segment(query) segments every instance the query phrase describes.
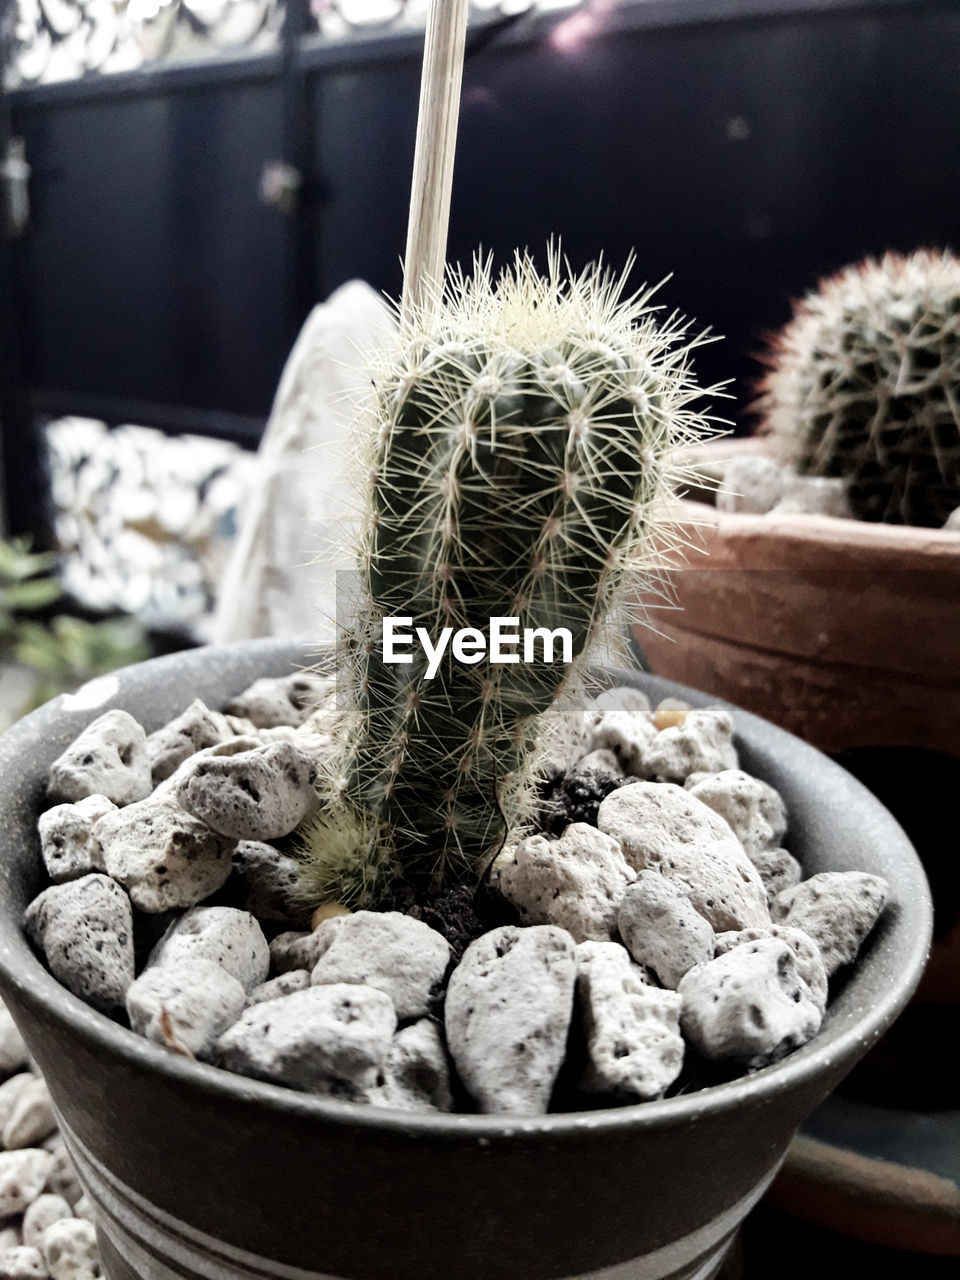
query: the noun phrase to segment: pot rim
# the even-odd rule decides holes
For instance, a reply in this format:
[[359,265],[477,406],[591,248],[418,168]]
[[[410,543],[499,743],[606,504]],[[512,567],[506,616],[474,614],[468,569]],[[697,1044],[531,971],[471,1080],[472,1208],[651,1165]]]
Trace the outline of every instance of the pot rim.
[[[729,1109],[762,1106],[770,1099],[856,1058],[856,1046],[877,1039],[903,1008],[920,978],[929,950],[933,924],[931,898],[918,857],[898,824],[869,791],[812,747],[765,720],[726,703],[638,670],[609,668],[607,674],[631,683],[640,675],[645,687],[661,688],[664,696],[688,696],[693,705],[723,706],[733,714],[736,731],[759,732],[767,745],[783,753],[789,747],[795,772],[802,773],[806,758],[843,774],[902,848],[910,904],[915,917],[913,934],[904,943],[883,995],[831,1037],[830,1012],[815,1039],[778,1062],[755,1073],[686,1094],[637,1104],[534,1116],[413,1113],[318,1097],[176,1056],[88,1006],[53,977],[30,947],[18,920],[12,930],[0,926],[0,988],[15,991],[18,999],[47,1021],[53,1020],[96,1052],[123,1060],[131,1069],[154,1071],[174,1087],[212,1096],[225,1093],[237,1102],[257,1103],[331,1126],[384,1131],[399,1136],[454,1142],[466,1139],[482,1146],[492,1141],[524,1141],[541,1134],[557,1137],[637,1130],[689,1122]],[[249,660],[307,666],[311,651],[306,643],[270,639],[204,647],[149,660],[118,672],[110,694],[85,709],[98,715],[125,702],[127,695],[176,671],[180,677],[185,663],[202,671],[211,653],[226,651]],[[76,707],[91,684],[75,695],[62,695],[16,723],[0,737],[0,779],[32,738],[50,731],[66,710]],[[11,906],[0,892],[0,905],[11,916]],[[866,945],[866,956],[878,939],[876,933]],[[898,927],[888,910],[887,928]]]

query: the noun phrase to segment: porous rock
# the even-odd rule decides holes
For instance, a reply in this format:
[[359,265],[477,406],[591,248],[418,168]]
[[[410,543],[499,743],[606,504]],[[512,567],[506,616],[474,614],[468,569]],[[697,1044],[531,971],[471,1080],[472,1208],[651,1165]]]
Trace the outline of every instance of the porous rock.
[[268,728],[285,725],[297,726],[312,713],[330,686],[330,678],[304,672],[299,672],[286,677],[264,677],[257,680],[227,705],[226,710],[229,714],[245,718],[258,728]]
[[298,899],[301,865],[297,860],[285,855],[273,846],[262,841],[240,840],[233,853],[233,866],[241,887],[243,906],[262,920],[286,925],[288,929],[304,928],[309,922],[311,910]]
[[303,820],[316,803],[316,767],[312,759],[291,742],[281,741],[231,755],[204,755],[186,763],[176,789],[177,800],[183,808],[221,835],[235,839],[270,840],[287,835]]
[[181,960],[198,958],[212,961],[236,979],[247,992],[266,980],[270,965],[269,945],[256,918],[248,912],[225,906],[194,907],[175,920],[152,952],[148,962],[149,967],[158,965],[177,966]]
[[684,1046],[679,1027],[680,997],[674,992],[653,987],[646,979],[641,967],[633,963],[625,947],[613,942],[583,942],[576,948],[576,997],[586,1042],[587,1064],[580,1084],[586,1093],[610,1096],[618,1102],[644,1101],[661,1096],[677,1077],[683,1065]]
[[598,813],[598,827],[619,841],[626,861],[638,871],[654,869],[675,883],[716,931],[762,926],[770,922],[763,882],[725,820],[690,793],[675,784],[632,782],[611,793],[603,802]]
[[270,979],[254,987],[247,995],[247,1007],[306,989],[311,985],[309,971],[305,969],[294,969]]
[[37,1077],[30,1071],[22,1071],[11,1076],[0,1085],[0,1135],[5,1127],[21,1094]]
[[773,509],[781,499],[784,488],[784,469],[777,461],[762,455],[749,455],[727,459],[724,468],[722,481],[716,492],[716,506],[721,512],[751,514],[765,514]]
[[320,985],[248,1008],[236,1024],[219,1040],[220,1063],[230,1070],[321,1095],[361,1102],[374,1102],[383,1083],[397,1018],[391,999],[381,990],[352,984]]
[[105,1013],[123,1006],[125,993],[134,976],[133,915],[130,900],[119,884],[108,876],[96,873],[44,890],[27,908],[24,923],[29,938],[42,952],[53,975],[74,994]]
[[276,936],[270,943],[271,969],[274,976],[279,976],[295,970],[303,970],[312,971],[325,947],[325,938],[311,931],[300,931],[294,930],[284,932]]
[[147,738],[147,750],[151,765],[152,779],[154,786],[171,776],[180,765],[199,750],[218,745],[235,735],[224,714],[209,709],[200,699],[195,699],[182,713]]
[[516,909],[525,924],[556,925],[567,930],[576,941],[611,939],[616,934],[618,905],[625,891],[637,875],[626,862],[616,840],[586,823],[571,823],[559,839],[550,841],[541,835],[531,835],[508,847],[495,859],[490,872],[490,882]]
[[599,693],[594,700],[594,710],[598,719],[606,712],[612,710],[620,710],[647,716],[651,714],[652,707],[649,699],[643,691],[633,686],[614,686]]
[[199,957],[181,958],[175,963],[150,967],[137,978],[127,993],[126,1006],[132,1030],[174,1053],[208,1059],[218,1039],[239,1018],[246,1004],[246,994],[240,982],[214,961]]
[[644,767],[646,776],[661,778],[667,781],[681,783],[691,774],[697,772],[715,773],[738,768],[738,757],[732,738],[732,720],[725,710],[715,707],[689,711],[681,723],[660,730],[644,752]]
[[62,1196],[50,1193],[46,1193],[37,1197],[27,1209],[24,1215],[22,1227],[24,1245],[36,1246],[44,1233],[55,1222],[73,1217],[73,1211],[70,1205]]
[[0,1000],[0,1075],[7,1076],[27,1065],[29,1058],[27,1047],[9,1011]]
[[45,1191],[60,1196],[72,1206],[76,1205],[84,1194],[71,1159],[61,1136],[57,1133],[43,1144],[53,1161],[46,1179]]
[[849,500],[845,478],[839,477],[801,475],[791,471],[786,475],[783,494],[773,510],[775,515],[792,514],[813,514],[844,518],[853,518],[853,513]]
[[646,712],[614,709],[604,712],[593,728],[589,745],[590,751],[607,750],[613,753],[625,774],[634,777],[649,777],[646,766],[646,751],[657,736],[657,731]]
[[32,1078],[18,1093],[3,1127],[2,1142],[7,1149],[18,1149],[38,1145],[57,1129],[57,1124],[53,1111],[50,1095],[45,1081],[39,1077]]
[[802,868],[796,858],[783,848],[760,850],[749,856],[766,889],[768,906],[772,908],[773,901],[782,892],[800,883],[802,876]]
[[42,814],[38,822],[42,858],[49,876],[54,883],[61,883],[97,871],[105,870],[100,844],[93,834],[94,825],[105,815],[118,807],[104,796],[94,794],[74,803],[56,805]]
[[450,957],[450,948],[445,938],[426,924],[399,912],[359,911],[326,919],[315,929],[319,954],[311,975],[312,985],[358,983],[384,992],[390,997],[399,1020],[421,1017],[431,1011],[439,996]]
[[221,888],[231,874],[233,841],[217,833],[170,798],[151,797],[117,812],[108,814],[95,825],[94,832],[102,847],[108,873],[127,888],[134,905],[143,912],[152,913],[193,906]]
[[731,769],[703,777],[691,785],[689,778],[686,784],[690,792],[726,820],[751,858],[758,852],[778,846],[783,838],[787,825],[786,808],[778,792],[769,784],[738,769]]
[[33,1245],[22,1244],[6,1251],[0,1258],[0,1280],[50,1280],[50,1273],[39,1249]]
[[820,873],[779,894],[773,905],[772,914],[776,923],[789,925],[801,930],[812,938],[820,950],[828,976],[855,959],[861,945],[873,928],[886,902],[889,886],[885,879],[865,872],[851,871]]
[[548,925],[524,928],[508,925],[491,930],[471,944],[449,980],[445,1005],[445,1026],[448,1047],[461,1080],[483,1113],[546,1113],[555,1080],[563,1060],[572,1009],[576,968],[573,938],[564,930]]
[[385,1071],[386,1079],[377,1101],[381,1105],[415,1112],[452,1111],[453,1107],[448,1059],[439,1027],[431,1019],[423,1018],[396,1032],[391,1044]]
[[634,884],[628,887],[620,903],[617,920],[620,933],[629,952],[637,963],[652,969],[662,986],[675,991],[685,973],[695,965],[713,958],[715,942],[714,930],[708,920],[698,912],[676,882],[653,870],[642,870]]
[[54,1163],[54,1158],[48,1151],[37,1148],[27,1148],[19,1150],[0,1152],[0,1219],[22,1212],[41,1194]]
[[151,771],[144,728],[124,710],[110,710],[94,720],[52,765],[49,773],[48,794],[52,801],[76,802],[95,794],[102,795],[118,806],[130,804],[149,795],[152,789]]
[[74,1217],[69,1219],[63,1219],[51,1225],[41,1238],[40,1247],[51,1280],[98,1280],[103,1275],[94,1225],[84,1219]]
[[807,934],[796,928],[784,925],[771,925],[766,928],[720,933],[716,938],[715,956],[723,955],[737,946],[763,938],[775,938],[784,942],[793,952],[799,977],[805,985],[810,999],[822,1013],[826,1010],[828,995],[828,978],[819,948]]
[[823,1016],[798,971],[796,956],[790,946],[780,938],[765,937],[741,944],[722,955],[691,970],[680,983],[681,1025],[685,1037],[706,1059],[737,1064],[753,1071],[776,1061],[809,1041],[819,1029]]

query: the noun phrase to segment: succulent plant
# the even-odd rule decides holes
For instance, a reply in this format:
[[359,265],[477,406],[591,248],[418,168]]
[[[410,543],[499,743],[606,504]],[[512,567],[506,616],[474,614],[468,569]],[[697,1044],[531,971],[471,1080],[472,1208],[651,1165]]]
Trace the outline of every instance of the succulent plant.
[[[552,706],[583,679],[587,650],[616,613],[626,573],[652,569],[663,540],[664,501],[679,477],[676,449],[705,431],[707,419],[691,406],[703,393],[691,377],[688,353],[700,341],[676,315],[658,322],[648,291],[627,298],[624,280],[597,266],[572,279],[554,254],[544,277],[524,255],[494,282],[489,264],[477,264],[472,275],[450,275],[446,289],[404,334],[394,359],[374,371],[375,409],[364,460],[366,507],[360,554],[359,617],[342,645],[340,731],[324,784],[324,806],[302,835],[306,886],[315,900],[376,903],[398,870],[409,880],[446,885],[475,882],[512,825],[536,806],[536,747]],[[385,618],[400,618],[436,639],[443,628],[472,628],[473,651],[459,661],[449,645],[433,672],[414,644],[401,665],[383,660]],[[492,618],[516,620],[513,632],[565,628],[571,633],[571,663],[536,648],[537,661],[490,660]]]
[[946,252],[919,251],[908,257],[892,254],[843,269],[798,303],[794,317],[775,338],[758,406],[777,454],[801,473],[845,478],[851,510],[860,519],[939,527],[960,503],[960,260]]

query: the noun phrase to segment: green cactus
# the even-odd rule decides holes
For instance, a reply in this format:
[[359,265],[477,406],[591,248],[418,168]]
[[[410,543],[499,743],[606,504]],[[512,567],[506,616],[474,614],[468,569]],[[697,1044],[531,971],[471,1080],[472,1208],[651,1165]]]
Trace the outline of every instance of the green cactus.
[[846,268],[824,282],[797,306],[795,316],[775,339],[758,406],[778,456],[804,473],[844,478],[853,514],[864,520],[939,527],[960,504],[960,260],[948,253],[922,251],[906,257],[893,254]]
[[[368,504],[360,558],[363,615],[345,642],[339,747],[326,774],[324,807],[304,833],[305,884],[314,901],[374,902],[395,873],[439,884],[475,881],[532,799],[537,740],[555,700],[580,686],[588,650],[617,609],[626,573],[652,569],[655,548],[663,549],[663,506],[679,475],[676,447],[706,432],[706,419],[689,406],[703,394],[689,372],[689,352],[699,341],[675,315],[658,325],[649,302],[652,291],[625,298],[624,281],[597,267],[568,279],[554,254],[544,278],[524,256],[493,285],[488,266],[452,280],[424,323],[407,330],[396,359],[375,372],[376,412],[366,464]],[[383,618],[404,616],[435,638],[443,627],[476,628],[486,641],[497,616],[518,619],[518,628],[569,629],[574,662],[492,663],[488,657],[466,666],[447,650],[433,678],[414,646],[409,665],[387,665],[382,652]]]

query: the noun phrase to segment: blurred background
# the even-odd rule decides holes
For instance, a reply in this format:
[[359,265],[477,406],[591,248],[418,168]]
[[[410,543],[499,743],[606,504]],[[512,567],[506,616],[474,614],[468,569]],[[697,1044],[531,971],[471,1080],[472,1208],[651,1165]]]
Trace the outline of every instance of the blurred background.
[[[7,717],[110,666],[212,637],[222,585],[266,466],[261,443],[284,365],[311,310],[351,279],[396,297],[400,289],[426,0],[0,0],[0,597],[0,712]],[[702,383],[733,379],[722,412],[746,432],[762,343],[818,278],[870,253],[960,247],[960,3],[943,0],[474,0],[470,30],[448,258],[468,263],[479,246],[504,261],[520,246],[541,254],[553,235],[576,266],[601,254],[616,267],[636,251],[635,284],[665,280],[659,298],[724,337],[698,354]],[[829,1277],[894,1263],[921,1277],[954,1275],[960,1247],[956,1154],[928,1154],[957,1135],[956,1089],[940,1106],[954,1128],[931,1121],[908,1157],[899,1138],[874,1125],[871,1170],[917,1165],[944,1184],[931,1198],[893,1178],[832,1217],[831,1206],[857,1179],[846,1169],[804,1168],[750,1221],[736,1268],[747,1277]],[[909,1109],[924,1092],[923,1064],[901,1088],[896,1107]],[[834,1128],[810,1140],[839,1141]]]

